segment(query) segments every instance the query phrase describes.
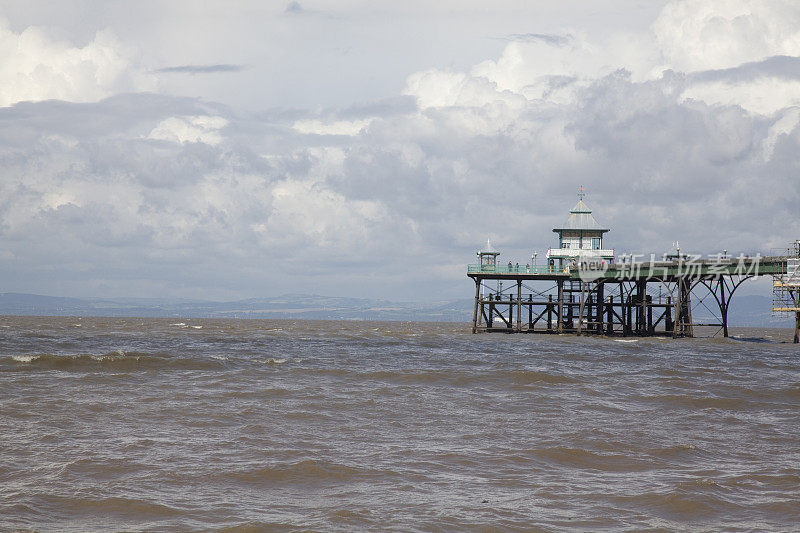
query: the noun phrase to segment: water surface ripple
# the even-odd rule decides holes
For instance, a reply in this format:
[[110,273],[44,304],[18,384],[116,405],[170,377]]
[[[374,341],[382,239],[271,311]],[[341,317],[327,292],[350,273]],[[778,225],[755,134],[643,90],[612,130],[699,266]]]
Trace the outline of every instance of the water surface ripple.
[[522,335],[470,335],[462,324],[0,317],[0,528],[67,531],[306,530],[488,530],[703,529],[741,531],[797,529],[800,518],[800,352],[783,331],[740,330],[741,339],[609,339]]

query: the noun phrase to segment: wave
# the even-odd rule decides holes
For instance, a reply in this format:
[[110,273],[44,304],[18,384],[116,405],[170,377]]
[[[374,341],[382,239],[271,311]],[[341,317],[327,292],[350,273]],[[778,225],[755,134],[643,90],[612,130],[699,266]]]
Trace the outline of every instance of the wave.
[[609,472],[639,472],[653,469],[656,465],[652,462],[617,453],[600,453],[580,448],[559,447],[537,448],[525,451],[526,453],[546,462],[553,463],[568,467]]
[[0,368],[9,366],[14,370],[22,371],[27,370],[56,370],[69,371],[92,370],[131,371],[149,369],[178,369],[193,370],[216,369],[225,367],[225,361],[220,359],[179,356],[172,355],[165,353],[127,352],[119,350],[98,355],[85,353],[66,355],[58,355],[49,353],[31,354],[21,354],[0,358]]
[[110,497],[103,499],[89,500],[77,498],[72,499],[74,503],[74,508],[78,511],[84,511],[101,514],[116,514],[134,516],[138,519],[149,518],[149,517],[158,518],[177,516],[184,514],[181,510],[161,504],[140,499],[117,497]]
[[581,380],[565,375],[541,370],[490,370],[483,372],[443,369],[422,369],[382,370],[370,372],[359,372],[354,370],[337,368],[306,368],[301,371],[314,374],[345,378],[349,377],[358,380],[369,380],[412,385],[441,384],[446,384],[458,387],[462,387],[485,384],[501,385],[510,388],[525,388],[536,385],[555,385],[577,383]]
[[225,473],[224,476],[246,483],[270,483],[309,484],[337,482],[349,482],[374,477],[382,477],[395,472],[380,471],[380,472],[358,467],[350,466],[325,460],[306,459],[295,463],[260,467],[252,469]]
[[300,529],[294,524],[287,522],[271,522],[251,521],[240,524],[227,527],[217,530],[220,533],[262,533],[265,531],[292,531]]
[[708,489],[714,489],[714,485],[708,484],[704,485],[698,484],[693,491],[680,490],[669,492],[647,492],[635,495],[611,496],[610,500],[616,504],[621,504],[639,509],[646,509],[651,513],[663,519],[674,520],[682,524],[693,521],[711,519],[743,508],[733,504],[724,499],[709,493]]
[[715,409],[735,411],[745,410],[750,407],[747,399],[711,396],[702,396],[670,394],[643,397],[646,401],[683,407],[693,409]]
[[702,448],[698,448],[695,444],[687,443],[685,444],[675,444],[649,449],[648,452],[651,456],[664,460],[672,461],[683,460],[687,460],[688,458],[700,456],[706,453]]

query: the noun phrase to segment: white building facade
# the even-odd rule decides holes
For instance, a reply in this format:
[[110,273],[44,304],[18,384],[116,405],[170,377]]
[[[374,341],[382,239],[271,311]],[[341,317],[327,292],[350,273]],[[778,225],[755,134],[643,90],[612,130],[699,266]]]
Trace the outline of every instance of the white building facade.
[[552,248],[548,250],[546,256],[550,267],[559,270],[585,262],[600,263],[604,262],[612,263],[614,259],[614,250],[603,248],[603,235],[611,230],[603,227],[593,218],[592,211],[584,202],[582,193],[578,202],[570,211],[570,217],[562,226],[552,229],[558,234],[559,240],[558,248]]

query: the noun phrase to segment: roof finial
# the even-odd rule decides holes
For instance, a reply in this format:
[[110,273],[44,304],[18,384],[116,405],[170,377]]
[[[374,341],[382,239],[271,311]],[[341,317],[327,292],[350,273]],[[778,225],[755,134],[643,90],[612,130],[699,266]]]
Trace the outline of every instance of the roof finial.
[[578,195],[580,200],[584,200],[583,199],[585,195],[585,190],[584,186],[581,185],[579,188],[579,192]]

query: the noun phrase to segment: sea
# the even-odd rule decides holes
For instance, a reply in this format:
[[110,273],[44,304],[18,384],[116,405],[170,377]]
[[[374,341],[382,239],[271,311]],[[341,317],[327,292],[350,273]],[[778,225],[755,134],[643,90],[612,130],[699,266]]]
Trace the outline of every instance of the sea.
[[0,317],[0,531],[599,531],[800,531],[800,346],[791,344],[791,330],[733,329],[731,338],[608,338],[547,335],[472,334],[464,323],[179,319]]

